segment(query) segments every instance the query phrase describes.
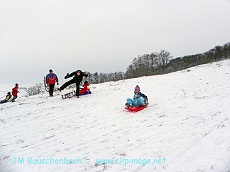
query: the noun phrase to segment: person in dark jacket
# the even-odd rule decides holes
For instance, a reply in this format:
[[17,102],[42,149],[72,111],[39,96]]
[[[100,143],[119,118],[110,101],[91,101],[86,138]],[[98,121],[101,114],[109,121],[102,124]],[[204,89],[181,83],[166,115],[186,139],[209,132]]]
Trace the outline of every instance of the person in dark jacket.
[[84,75],[86,77],[88,76],[87,72],[82,72],[81,70],[77,70],[77,71],[70,73],[72,74],[67,73],[67,74],[64,78],[66,79],[70,77],[72,77],[74,78],[70,80],[63,84],[59,89],[60,91],[64,89],[68,86],[74,83],[76,83],[76,95],[78,99],[79,97],[79,86],[82,81]]
[[49,74],[46,75],[46,83],[48,84],[49,88],[49,95],[52,96],[53,96],[53,95],[54,88],[56,81],[58,86],[59,85],[58,80],[58,78],[56,74],[52,72],[54,71],[51,69],[49,71]]

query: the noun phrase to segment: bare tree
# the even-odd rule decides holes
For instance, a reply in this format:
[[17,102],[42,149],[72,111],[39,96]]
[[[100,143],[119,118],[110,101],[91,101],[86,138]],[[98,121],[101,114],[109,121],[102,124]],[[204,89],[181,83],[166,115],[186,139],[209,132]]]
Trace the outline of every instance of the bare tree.
[[158,65],[161,66],[166,66],[172,58],[171,53],[170,52],[165,50],[161,50],[160,52],[156,52],[158,61]]

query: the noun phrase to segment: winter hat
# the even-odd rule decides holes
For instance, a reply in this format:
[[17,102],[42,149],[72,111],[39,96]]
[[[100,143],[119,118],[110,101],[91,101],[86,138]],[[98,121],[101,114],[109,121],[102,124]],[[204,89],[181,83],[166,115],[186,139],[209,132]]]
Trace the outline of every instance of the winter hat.
[[88,81],[85,81],[84,84],[88,84]]
[[49,72],[53,72],[52,68],[51,70],[50,68]]
[[137,92],[139,93],[140,92],[140,88],[137,84],[134,90],[134,93]]

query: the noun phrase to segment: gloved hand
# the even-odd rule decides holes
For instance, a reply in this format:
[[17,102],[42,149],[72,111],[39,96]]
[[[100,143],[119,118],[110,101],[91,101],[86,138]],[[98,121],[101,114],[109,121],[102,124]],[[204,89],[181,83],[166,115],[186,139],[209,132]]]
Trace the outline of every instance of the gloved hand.
[[58,85],[59,85],[58,81],[57,84]]
[[65,79],[69,78],[69,73],[67,73],[68,74],[64,77]]

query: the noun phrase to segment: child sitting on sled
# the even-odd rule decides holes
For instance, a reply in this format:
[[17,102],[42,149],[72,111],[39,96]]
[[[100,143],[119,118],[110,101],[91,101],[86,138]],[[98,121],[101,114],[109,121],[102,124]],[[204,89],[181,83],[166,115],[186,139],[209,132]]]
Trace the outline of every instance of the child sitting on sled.
[[129,98],[127,99],[127,103],[125,104],[127,107],[140,106],[147,106],[148,104],[148,100],[147,96],[140,92],[140,87],[137,85],[134,90],[134,95],[133,99]]
[[85,81],[83,85],[83,88],[79,91],[79,95],[88,94],[92,93],[91,92],[90,90],[88,81]]
[[8,92],[5,99],[0,101],[0,104],[10,102],[12,100],[12,96],[10,92]]

